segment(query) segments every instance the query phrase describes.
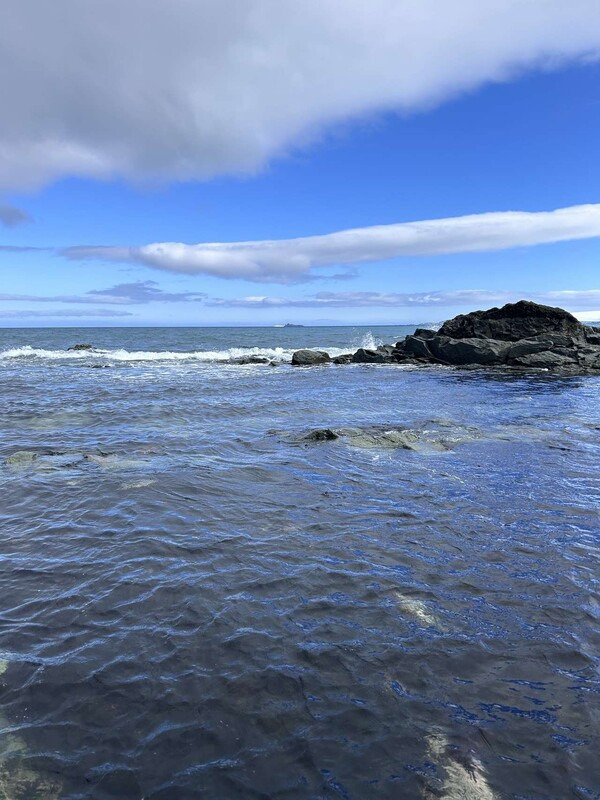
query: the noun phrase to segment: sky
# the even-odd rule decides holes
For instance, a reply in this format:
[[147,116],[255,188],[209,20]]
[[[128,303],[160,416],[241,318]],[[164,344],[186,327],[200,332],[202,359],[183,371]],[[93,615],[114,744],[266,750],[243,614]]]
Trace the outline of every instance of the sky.
[[0,326],[383,324],[437,322],[457,314],[524,298],[567,308],[583,320],[600,321],[600,4],[593,0],[461,0],[302,0],[54,0],[22,0],[6,9],[0,34]]

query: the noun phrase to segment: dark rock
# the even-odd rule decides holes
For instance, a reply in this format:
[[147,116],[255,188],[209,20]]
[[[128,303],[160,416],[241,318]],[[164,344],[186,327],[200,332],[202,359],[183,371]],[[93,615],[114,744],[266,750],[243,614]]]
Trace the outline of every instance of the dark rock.
[[446,336],[438,335],[429,340],[428,347],[436,358],[449,364],[456,365],[476,364],[483,365],[496,365],[505,364],[510,345],[505,342],[492,339],[467,338],[461,339],[456,339]]
[[79,343],[74,345],[66,349],[69,351],[92,350],[94,346],[88,343]]
[[239,365],[263,364],[267,364],[271,363],[269,358],[261,356],[255,355],[249,355],[236,358],[232,363]]
[[475,369],[482,366],[505,367],[516,369],[549,369],[574,373],[600,372],[600,329],[580,324],[576,318],[564,310],[536,304],[527,300],[497,308],[460,315],[445,323],[438,332],[421,328],[394,345],[382,345],[374,349],[359,348],[354,355],[337,357],[336,363],[378,364],[383,363],[426,363],[452,365],[467,369]]
[[316,429],[307,435],[303,439],[310,441],[329,441],[334,440],[339,438],[338,434],[330,429]]
[[584,334],[587,342],[596,346],[600,345],[600,329],[589,326],[584,326]]
[[417,328],[414,333],[413,336],[426,340],[434,337],[437,333],[436,331],[429,329],[421,328]]
[[351,363],[354,356],[350,353],[348,354],[344,354],[337,356],[333,358],[333,363],[337,365],[343,365]]
[[389,356],[382,352],[375,350],[363,348],[359,348],[354,354],[352,358],[352,362],[361,364],[384,363],[389,361]]
[[303,350],[299,350],[293,353],[292,360],[292,365],[297,366],[309,366],[323,364],[331,362],[329,354],[323,351],[316,351],[304,349]]
[[587,369],[594,370],[600,370],[600,348],[596,347],[586,347],[578,351],[578,360],[581,365]]
[[584,335],[583,325],[572,315],[562,309],[541,305],[528,301],[520,301],[513,304],[507,304],[501,308],[495,308],[485,311],[478,311],[458,316],[444,323],[438,334],[456,339],[473,338],[495,339],[507,341],[514,341],[552,332],[568,334],[580,338]]
[[423,358],[427,360],[432,360],[432,354],[428,347],[427,342],[416,334],[407,336],[404,342],[403,353],[410,355],[416,358]]
[[555,369],[565,367],[574,366],[576,362],[575,358],[571,358],[567,356],[547,350],[542,352],[534,353],[515,359],[512,363],[519,366],[532,368]]
[[543,336],[526,339],[523,339],[510,346],[508,353],[508,358],[509,362],[515,359],[551,349],[554,343],[550,337]]
[[392,352],[390,358],[391,363],[397,363],[403,361],[410,360],[413,358],[404,348],[400,348],[396,347]]

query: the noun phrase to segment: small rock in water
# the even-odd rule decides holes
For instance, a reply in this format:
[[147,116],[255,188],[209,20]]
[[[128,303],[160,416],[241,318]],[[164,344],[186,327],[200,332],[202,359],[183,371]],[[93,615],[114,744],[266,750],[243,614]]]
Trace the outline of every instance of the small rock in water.
[[331,358],[327,352],[302,349],[293,353],[292,360],[292,365],[297,366],[307,366],[323,364],[331,362]]
[[333,363],[337,365],[343,365],[351,363],[353,358],[353,353],[347,353],[349,354],[344,354],[337,356],[333,358]]
[[270,363],[270,359],[266,357],[257,355],[246,355],[235,359],[232,363],[239,365],[268,364]]
[[329,441],[334,440],[339,438],[339,435],[330,429],[317,429],[307,434],[304,438],[309,441]]
[[387,359],[387,355],[380,351],[363,348],[359,348],[354,355],[352,359],[353,363],[367,364],[374,363],[384,363]]
[[69,352],[70,351],[93,350],[93,345],[88,343],[78,343],[74,345],[67,348]]

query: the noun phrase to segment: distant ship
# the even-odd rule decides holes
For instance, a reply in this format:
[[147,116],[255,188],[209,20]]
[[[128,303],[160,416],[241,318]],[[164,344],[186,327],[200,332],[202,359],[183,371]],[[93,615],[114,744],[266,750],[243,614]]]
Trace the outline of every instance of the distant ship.
[[305,327],[305,326],[301,324],[287,323],[281,327],[288,328],[290,328]]

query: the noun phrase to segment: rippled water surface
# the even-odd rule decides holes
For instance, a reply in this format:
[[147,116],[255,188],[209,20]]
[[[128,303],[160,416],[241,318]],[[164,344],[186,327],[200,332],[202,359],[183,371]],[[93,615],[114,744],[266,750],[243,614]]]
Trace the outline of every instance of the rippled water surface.
[[[193,798],[438,798],[487,799],[598,798],[598,571],[600,419],[600,379],[382,366],[291,368],[291,351],[304,345],[341,353],[376,339],[393,342],[408,330],[398,329],[181,329],[0,331],[0,567],[0,798],[146,798],[170,800]],[[230,360],[244,354],[265,355],[282,364],[238,366]],[[303,437],[324,426],[340,434],[336,440],[312,442]],[[66,352],[78,340],[98,345],[95,352]]]

